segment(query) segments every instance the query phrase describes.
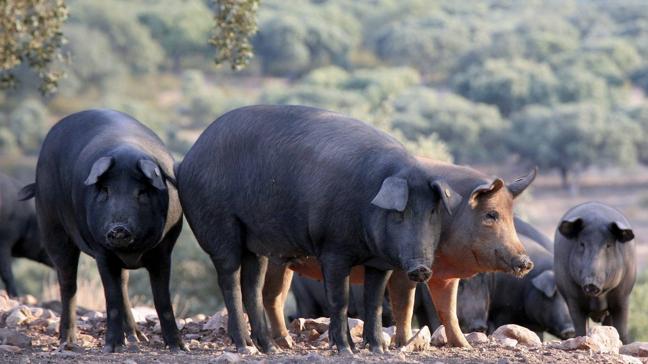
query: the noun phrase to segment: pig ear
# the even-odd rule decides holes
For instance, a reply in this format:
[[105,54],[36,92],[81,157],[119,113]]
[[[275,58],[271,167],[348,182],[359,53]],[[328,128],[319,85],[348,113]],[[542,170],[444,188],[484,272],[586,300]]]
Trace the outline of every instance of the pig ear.
[[476,206],[478,198],[494,193],[500,190],[504,186],[504,182],[501,178],[496,178],[492,183],[480,185],[473,189],[470,196],[470,203],[472,207]]
[[85,185],[88,186],[95,184],[98,180],[112,165],[114,161],[113,157],[109,156],[105,156],[98,159],[92,166],[89,174],[84,182]]
[[445,181],[438,180],[430,183],[432,189],[436,191],[439,195],[441,200],[447,211],[449,215],[452,215],[453,213],[461,203],[463,197],[458,193],[451,188]]
[[166,190],[166,185],[162,173],[158,165],[154,162],[150,160],[146,159],[140,159],[138,162],[138,167],[142,172],[148,179],[151,184],[156,188],[160,190]]
[[632,229],[623,222],[615,221],[610,224],[610,230],[615,237],[619,242],[624,243],[630,241],[634,239],[634,234]]
[[577,237],[584,227],[584,221],[580,218],[576,217],[574,218],[566,219],[561,222],[558,228],[559,232],[564,236],[568,238],[573,238]]
[[25,186],[19,191],[18,196],[18,200],[21,201],[25,201],[35,197],[36,191],[36,183],[32,183]]
[[538,168],[536,166],[530,173],[525,176],[518,178],[512,182],[507,186],[508,190],[509,190],[515,199],[518,196],[533,182],[537,175]]
[[371,202],[374,205],[387,210],[394,210],[402,212],[404,211],[408,200],[408,185],[406,180],[402,178],[392,176],[385,179],[382,184],[381,188],[377,194]]
[[532,283],[534,287],[541,291],[549,298],[553,297],[555,294],[557,289],[554,274],[552,270],[547,270],[532,279]]

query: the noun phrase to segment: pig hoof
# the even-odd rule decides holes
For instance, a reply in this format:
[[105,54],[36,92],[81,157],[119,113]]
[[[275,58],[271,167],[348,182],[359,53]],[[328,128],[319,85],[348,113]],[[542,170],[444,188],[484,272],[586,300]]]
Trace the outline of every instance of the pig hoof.
[[349,347],[345,347],[347,348],[342,348],[338,349],[338,355],[344,357],[353,357],[354,355],[352,351]]
[[69,342],[67,341],[60,344],[56,351],[59,352],[71,351],[75,351],[79,349],[79,347],[73,342]]
[[190,352],[190,350],[183,342],[179,342],[179,343],[172,345],[169,346],[170,353],[171,352],[175,354],[180,352],[181,351]]
[[112,344],[107,344],[103,347],[102,352],[105,353],[118,353],[123,351],[123,347],[122,345]]
[[286,336],[283,336],[275,337],[275,341],[278,346],[285,349],[292,349],[294,345],[292,338],[288,333]]
[[252,355],[257,354],[259,353],[258,349],[254,346],[247,346],[243,347],[237,348],[237,352],[240,354],[245,355]]

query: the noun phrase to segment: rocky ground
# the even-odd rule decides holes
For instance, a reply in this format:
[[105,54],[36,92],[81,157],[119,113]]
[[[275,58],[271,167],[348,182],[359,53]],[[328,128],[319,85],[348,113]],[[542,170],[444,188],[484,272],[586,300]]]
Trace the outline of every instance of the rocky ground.
[[[568,340],[542,343],[534,333],[515,325],[503,326],[489,337],[480,333],[470,333],[467,337],[473,349],[445,348],[445,331],[441,328],[431,334],[427,327],[420,330],[407,347],[400,349],[392,348],[384,355],[375,355],[364,349],[358,351],[353,358],[341,358],[328,348],[328,320],[324,318],[316,319],[297,319],[291,325],[291,336],[294,343],[293,349],[270,355],[259,354],[243,356],[234,353],[233,346],[225,334],[226,314],[223,310],[209,317],[203,315],[177,320],[184,339],[191,351],[173,354],[164,348],[160,334],[159,324],[153,309],[145,307],[134,308],[134,315],[141,329],[148,336],[148,342],[128,346],[122,353],[104,354],[101,350],[105,328],[104,313],[78,309],[78,348],[73,351],[58,352],[57,334],[60,306],[58,302],[37,303],[32,297],[24,297],[17,301],[9,299],[4,291],[0,291],[0,363],[223,363],[246,362],[283,363],[330,363],[337,362],[380,363],[420,362],[439,363],[515,363],[587,362],[600,363],[648,363],[648,344],[636,343],[622,347],[615,329],[608,327],[596,327],[588,336]],[[362,330],[362,321],[350,319],[351,333],[359,342]],[[386,328],[383,336],[389,341],[394,328]]]

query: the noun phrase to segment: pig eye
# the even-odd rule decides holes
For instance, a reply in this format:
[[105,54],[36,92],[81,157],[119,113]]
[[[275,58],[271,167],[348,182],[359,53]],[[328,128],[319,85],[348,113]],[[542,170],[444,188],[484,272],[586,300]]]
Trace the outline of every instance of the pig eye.
[[100,201],[104,201],[108,198],[109,194],[109,190],[107,186],[103,186],[99,187],[99,190],[97,198]]
[[579,242],[580,247],[583,248],[585,247],[585,243],[581,241],[582,242]]
[[149,202],[148,201],[148,195],[145,190],[139,190],[137,194],[137,196],[138,202],[143,203]]
[[499,213],[495,211],[491,211],[487,213],[486,213],[483,219],[483,221],[484,225],[491,226],[499,219]]

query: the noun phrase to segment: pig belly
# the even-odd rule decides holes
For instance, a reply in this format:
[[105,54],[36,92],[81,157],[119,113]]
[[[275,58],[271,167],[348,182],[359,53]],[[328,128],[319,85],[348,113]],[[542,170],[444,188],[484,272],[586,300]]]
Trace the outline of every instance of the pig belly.
[[[316,257],[309,256],[309,257],[302,258],[293,260],[288,263],[288,267],[295,272],[302,276],[320,281],[324,280],[323,279],[321,271],[321,266]],[[352,269],[350,278],[351,284],[360,284],[364,283],[364,266],[354,266]]]

